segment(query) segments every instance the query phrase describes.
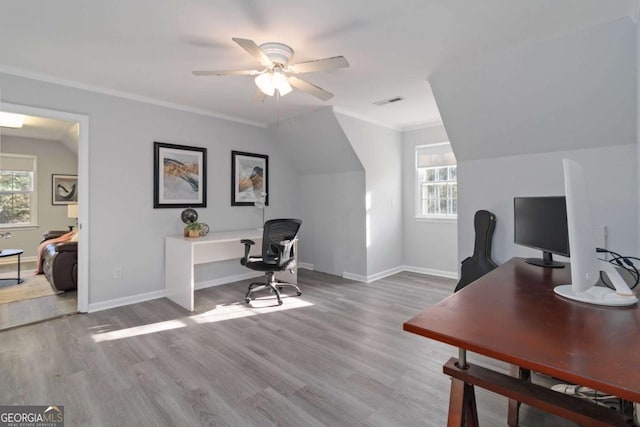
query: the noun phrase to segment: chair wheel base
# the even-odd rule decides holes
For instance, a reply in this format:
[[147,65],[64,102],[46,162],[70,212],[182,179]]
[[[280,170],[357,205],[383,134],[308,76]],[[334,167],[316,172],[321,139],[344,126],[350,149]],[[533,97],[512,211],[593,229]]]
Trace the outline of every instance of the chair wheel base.
[[251,300],[251,295],[255,292],[261,291],[267,289],[269,290],[271,294],[275,294],[278,301],[278,305],[282,305],[283,303],[280,292],[286,287],[292,287],[295,289],[297,296],[301,296],[302,292],[301,291],[296,284],[294,284],[283,282],[277,282],[274,278],[272,274],[268,279],[266,283],[259,282],[255,282],[250,284],[245,297],[245,301],[248,305]]

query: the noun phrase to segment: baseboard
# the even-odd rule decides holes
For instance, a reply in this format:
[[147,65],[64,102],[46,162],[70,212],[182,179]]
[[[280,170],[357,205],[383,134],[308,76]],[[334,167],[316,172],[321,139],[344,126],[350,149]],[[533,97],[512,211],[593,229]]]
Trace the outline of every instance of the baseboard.
[[374,281],[379,280],[397,273],[403,271],[403,267],[395,267],[390,269],[370,275],[365,276],[347,272],[343,273],[342,277],[348,279],[366,283],[370,283]]
[[264,272],[258,272],[250,271],[248,272],[231,276],[227,276],[220,278],[199,282],[194,283],[195,290],[198,290],[211,287],[235,282],[264,276]]
[[367,276],[346,272],[342,273],[343,278],[365,283],[370,283],[401,272],[404,271],[441,277],[454,279],[458,279],[458,273],[439,270],[408,266],[401,266],[390,269]]
[[[11,256],[4,258],[0,258],[0,265],[16,264],[17,266],[17,256]],[[20,260],[21,264],[27,262],[32,262],[37,261],[37,256],[33,256],[27,257],[21,256]]]
[[422,274],[435,276],[453,279],[459,279],[458,272],[454,272],[432,269],[412,266],[408,266],[404,265],[403,270],[405,271]]
[[298,268],[301,268],[309,270],[314,270],[314,264],[309,263],[297,262]]
[[346,279],[367,283],[367,277],[363,275],[356,274],[347,272],[343,272],[342,277]]
[[[457,273],[411,266],[401,266],[367,276],[346,272],[342,275],[343,278],[360,282],[368,283],[405,271],[454,279],[458,279]],[[94,312],[152,300],[165,297],[165,289],[156,291],[89,304],[88,312]],[[196,283],[194,285],[196,290],[249,279],[263,276],[265,273],[257,272],[249,272]],[[303,263],[298,263],[298,267],[313,270],[313,264]]]
[[118,298],[101,302],[89,304],[88,312],[94,312],[123,306],[147,301],[161,298],[165,297],[165,290],[164,290],[150,292],[142,294],[139,294],[127,297]]

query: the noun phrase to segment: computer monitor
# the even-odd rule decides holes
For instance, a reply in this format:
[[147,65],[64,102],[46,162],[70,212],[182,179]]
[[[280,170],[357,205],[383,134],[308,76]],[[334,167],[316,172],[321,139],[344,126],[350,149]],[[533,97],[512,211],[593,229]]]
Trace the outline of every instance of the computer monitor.
[[[563,159],[564,176],[568,225],[571,269],[571,284],[554,287],[554,292],[563,297],[578,301],[592,304],[614,306],[625,306],[637,303],[637,299],[617,270],[608,261],[598,260],[592,232],[592,226],[588,193],[582,167],[576,162],[569,159]],[[595,286],[599,280],[601,270],[605,272],[609,280],[614,285],[615,290],[602,286]]]
[[514,243],[520,245],[541,250],[543,254],[542,258],[526,258],[526,262],[538,266],[556,268],[563,268],[564,264],[553,261],[552,254],[562,255],[568,257],[570,252],[568,236],[566,202],[564,196],[556,196],[552,197],[514,197]]

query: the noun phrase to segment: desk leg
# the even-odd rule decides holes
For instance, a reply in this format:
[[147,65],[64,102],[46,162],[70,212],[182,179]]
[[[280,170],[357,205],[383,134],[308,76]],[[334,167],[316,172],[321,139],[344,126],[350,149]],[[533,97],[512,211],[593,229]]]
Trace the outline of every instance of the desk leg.
[[189,311],[194,311],[194,282],[193,249],[191,244],[181,240],[174,239],[165,241],[165,289],[166,297]]
[[[510,398],[508,402],[508,426],[513,427],[517,427],[519,422],[519,410],[521,402]],[[519,379],[529,382],[531,381],[531,371],[520,367],[515,365],[510,365],[510,375]]]
[[450,397],[448,419],[448,427],[475,427],[479,426],[474,389],[473,385],[468,384],[456,378],[452,378]]
[[19,284],[23,283],[23,280],[21,278],[21,255],[19,252],[18,257],[17,276],[17,284]]

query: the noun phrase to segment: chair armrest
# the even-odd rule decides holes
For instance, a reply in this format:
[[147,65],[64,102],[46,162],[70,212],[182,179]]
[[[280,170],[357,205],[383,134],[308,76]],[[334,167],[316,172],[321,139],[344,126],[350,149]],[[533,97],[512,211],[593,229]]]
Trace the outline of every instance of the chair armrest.
[[69,232],[68,230],[49,230],[51,231],[46,231],[43,235],[43,242],[47,240],[48,240],[59,237]]
[[242,238],[241,243],[245,245],[245,252],[244,259],[246,260],[250,259],[249,258],[250,247],[255,244],[255,242],[249,239],[243,239]]
[[60,243],[56,245],[56,249],[59,253],[66,252],[77,252],[77,242],[63,242],[65,243]]

